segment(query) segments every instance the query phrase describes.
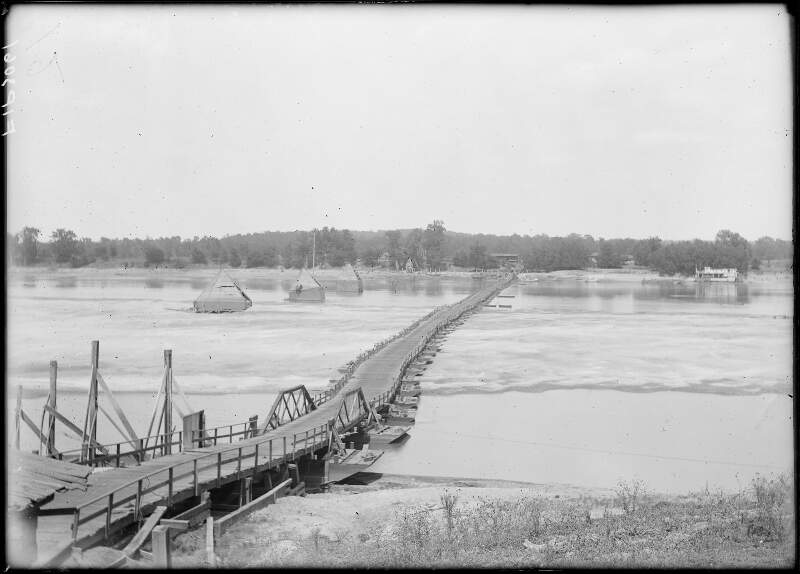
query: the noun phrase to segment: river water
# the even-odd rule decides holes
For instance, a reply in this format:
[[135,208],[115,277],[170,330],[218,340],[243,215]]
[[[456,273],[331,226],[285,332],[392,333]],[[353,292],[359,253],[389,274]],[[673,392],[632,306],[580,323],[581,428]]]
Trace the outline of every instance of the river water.
[[[485,308],[453,333],[422,378],[424,393],[410,441],[386,453],[372,469],[381,472],[571,483],[587,486],[613,486],[619,480],[643,479],[652,490],[680,492],[707,487],[735,490],[755,474],[788,471],[792,465],[792,285],[788,281],[700,287],[693,284],[643,283],[637,280],[588,282],[543,277],[537,282],[511,286],[494,302],[511,308]],[[346,361],[438,306],[459,300],[483,284],[476,278],[381,276],[366,274],[366,291],[360,296],[329,293],[324,305],[284,302],[296,271],[240,270],[233,272],[255,303],[251,310],[218,316],[187,311],[215,271],[138,270],[16,271],[8,279],[7,411],[13,414],[17,385],[24,387],[23,408],[38,424],[48,385],[48,361],[58,360],[59,409],[82,427],[89,376],[90,341],[100,340],[100,370],[138,431],[147,429],[162,373],[163,349],[172,348],[175,377],[193,409],[205,409],[209,426],[241,421],[253,414],[265,415],[277,390],[298,384],[321,390]],[[103,418],[98,431],[103,441],[119,440],[119,433]],[[22,428],[22,448],[39,447],[31,431]],[[62,428],[56,440],[60,449],[77,446]]]

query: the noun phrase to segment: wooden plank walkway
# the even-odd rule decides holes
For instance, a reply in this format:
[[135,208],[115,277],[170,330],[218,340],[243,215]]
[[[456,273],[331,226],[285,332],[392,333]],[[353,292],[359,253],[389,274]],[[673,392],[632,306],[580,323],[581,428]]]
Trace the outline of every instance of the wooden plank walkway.
[[51,502],[43,505],[37,532],[37,542],[40,549],[39,565],[56,564],[68,555],[72,546],[88,547],[146,517],[159,505],[168,507],[204,492],[294,460],[298,457],[327,448],[330,440],[330,422],[339,412],[342,397],[361,388],[367,400],[376,407],[389,403],[399,387],[403,371],[413,359],[423,351],[431,337],[464,314],[478,308],[505,285],[498,284],[481,290],[457,303],[439,310],[402,337],[395,339],[359,365],[351,378],[334,397],[307,414],[261,435],[230,444],[193,449],[147,461],[136,467],[114,468],[92,473],[89,477],[86,491],[69,491],[56,494]]

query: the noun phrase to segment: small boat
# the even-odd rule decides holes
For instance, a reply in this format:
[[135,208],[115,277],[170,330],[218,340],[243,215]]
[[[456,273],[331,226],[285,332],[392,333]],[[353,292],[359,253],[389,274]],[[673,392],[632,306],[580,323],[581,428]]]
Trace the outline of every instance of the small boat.
[[324,289],[305,267],[301,272],[294,286],[289,292],[288,301],[301,302],[325,302],[325,294]]
[[245,310],[252,306],[252,301],[235,280],[234,280],[221,269],[208,286],[193,303],[193,310],[198,313],[221,313],[241,311]]
[[394,402],[396,405],[405,407],[410,408],[417,408],[419,401],[419,397],[415,396],[397,396]]
[[411,427],[407,426],[396,426],[380,425],[374,429],[368,431],[369,441],[370,448],[383,448],[391,444],[399,441],[406,436]]
[[359,294],[363,293],[363,280],[359,274],[350,263],[347,263],[336,282],[336,291],[342,293],[350,293]]
[[736,282],[738,278],[738,270],[735,268],[713,268],[706,266],[701,270],[696,269],[695,274],[695,280],[698,282]]
[[408,408],[392,404],[391,404],[387,413],[384,417],[385,424],[392,426],[398,426],[413,425],[415,422],[417,412],[417,408]]
[[413,384],[403,383],[400,387],[399,392],[399,396],[404,397],[417,397],[422,394],[422,390],[420,384]]
[[358,450],[354,449],[346,449],[342,452],[335,454],[329,459],[328,468],[328,482],[334,482],[342,480],[356,473],[364,470],[376,462],[383,454],[383,450],[370,450],[366,444],[362,449]]

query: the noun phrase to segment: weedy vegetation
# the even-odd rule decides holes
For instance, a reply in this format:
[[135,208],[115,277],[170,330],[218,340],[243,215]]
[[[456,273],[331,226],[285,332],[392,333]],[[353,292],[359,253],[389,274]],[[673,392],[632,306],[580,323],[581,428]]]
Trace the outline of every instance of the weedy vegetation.
[[[220,566],[412,567],[678,567],[786,567],[795,563],[793,485],[787,476],[757,476],[748,487],[735,494],[706,491],[679,497],[663,498],[650,494],[640,480],[618,484],[616,500],[609,500],[599,512],[597,500],[575,500],[522,496],[512,499],[481,498],[460,502],[458,494],[444,491],[435,507],[404,507],[372,530],[355,535],[343,530],[328,538],[315,528],[305,538],[289,540],[245,540],[240,537],[220,550]],[[197,557],[191,543],[184,549]]]

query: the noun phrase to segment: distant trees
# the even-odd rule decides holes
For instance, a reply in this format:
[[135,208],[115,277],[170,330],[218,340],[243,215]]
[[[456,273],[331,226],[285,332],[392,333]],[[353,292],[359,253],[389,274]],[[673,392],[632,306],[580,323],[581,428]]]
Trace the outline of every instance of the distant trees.
[[266,248],[256,252],[247,253],[245,265],[247,268],[264,267],[274,267],[278,265],[278,256],[276,250],[273,248]]
[[112,256],[112,251],[115,256],[116,254],[116,249],[112,249],[111,240],[105,237],[101,237],[99,244],[95,245],[94,246],[93,250],[95,258],[100,259],[103,261],[108,261]]
[[191,254],[191,263],[196,264],[207,264],[207,258],[205,254],[202,250],[197,247],[193,247]]
[[386,251],[389,255],[393,268],[396,263],[401,263],[400,259],[403,259],[403,235],[401,231],[397,230],[385,231],[386,245]]
[[662,240],[657,237],[651,237],[645,240],[637,241],[632,250],[632,255],[636,264],[642,266],[651,266],[653,254],[661,248],[662,244]]
[[657,236],[645,239],[617,238],[594,238],[590,235],[571,234],[564,237],[475,234],[448,232],[442,220],[435,220],[423,228],[355,232],[326,227],[310,231],[268,232],[185,239],[178,237],[109,239],[103,236],[98,242],[79,237],[74,231],[60,228],[51,234],[49,242],[39,240],[41,232],[33,227],[25,227],[17,233],[7,235],[7,257],[13,265],[31,265],[42,263],[68,264],[76,267],[98,261],[132,265],[166,265],[179,268],[188,265],[227,264],[233,267],[275,267],[279,265],[292,268],[311,266],[316,246],[316,265],[340,266],[360,259],[364,265],[377,265],[384,253],[389,254],[389,267],[402,266],[410,256],[417,266],[440,269],[450,257],[456,266],[468,269],[490,269],[499,266],[492,253],[518,253],[526,270],[549,271],[587,268],[594,261],[601,268],[615,268],[631,262],[665,274],[693,274],[696,267],[734,267],[745,273],[773,260],[792,260],[793,242],[765,237],[750,243],[735,231],[721,230],[712,241],[664,241]]
[[160,248],[156,246],[149,246],[144,248],[145,262],[145,266],[154,265],[158,265],[162,264],[165,260],[165,255],[164,251]]
[[242,261],[236,249],[232,249],[229,254],[228,261],[228,265],[233,268],[238,268],[242,265]]
[[416,228],[410,231],[405,237],[403,253],[403,261],[401,261],[401,267],[408,258],[412,258],[418,266],[424,259],[424,254],[423,239],[424,235],[422,229]]
[[551,271],[558,270],[583,269],[587,267],[590,255],[593,253],[595,245],[594,239],[589,236],[581,236],[577,234],[571,234],[566,237],[549,237],[545,234],[532,237],[530,249],[524,255],[525,267],[532,270]]
[[692,241],[681,241],[665,243],[653,250],[655,241],[642,247],[642,251],[647,251],[647,265],[662,274],[667,275],[679,274],[690,275],[694,274],[695,270],[708,266],[718,268],[735,268],[742,273],[747,273],[750,267],[751,255],[749,243],[739,234],[728,230],[721,230],[717,234],[713,242],[696,239]]
[[599,241],[599,253],[597,259],[597,266],[603,268],[620,268],[624,262],[624,255],[619,250],[614,248],[614,246],[611,242],[601,238]]
[[740,272],[747,273],[751,258],[751,253],[748,241],[739,234],[726,229],[718,232],[715,239],[715,246],[714,253],[712,257],[712,264],[715,267],[732,268],[737,268]]
[[779,239],[775,239],[766,236],[758,239],[752,244],[751,249],[752,256],[757,259],[763,261],[768,261],[780,259],[791,259],[793,256],[793,246],[792,242]]
[[37,260],[38,254],[38,240],[40,233],[39,229],[31,227],[24,227],[22,231],[17,235],[21,251],[21,259],[22,265],[26,266],[34,264]]
[[443,220],[435,220],[428,225],[422,235],[422,246],[424,250],[424,263],[429,267],[435,269],[440,268],[444,256],[445,240],[445,229]]
[[53,252],[56,263],[63,263],[70,262],[74,256],[79,255],[78,238],[74,231],[60,228],[51,234],[51,248]]
[[352,234],[349,230],[337,230],[334,228],[323,227],[322,230],[313,230],[315,237],[312,243],[312,248],[315,248],[317,265],[325,264],[337,267],[341,266],[348,262],[354,263],[357,256],[355,240]]
[[469,267],[476,269],[484,269],[488,267],[490,262],[486,246],[477,241],[470,248],[467,262]]

